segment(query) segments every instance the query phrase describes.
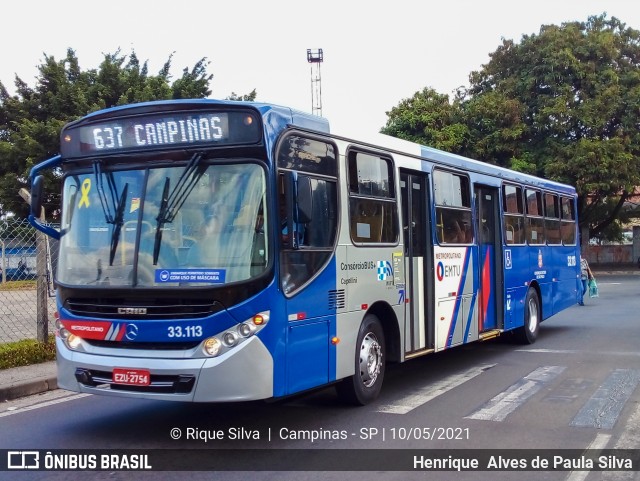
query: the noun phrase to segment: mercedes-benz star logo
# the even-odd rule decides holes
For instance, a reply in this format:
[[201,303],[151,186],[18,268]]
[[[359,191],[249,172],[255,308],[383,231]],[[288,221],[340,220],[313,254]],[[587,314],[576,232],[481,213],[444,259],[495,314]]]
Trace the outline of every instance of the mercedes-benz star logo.
[[134,324],[127,324],[126,326],[125,333],[125,337],[126,339],[131,341],[133,340],[137,337],[138,333],[138,327]]

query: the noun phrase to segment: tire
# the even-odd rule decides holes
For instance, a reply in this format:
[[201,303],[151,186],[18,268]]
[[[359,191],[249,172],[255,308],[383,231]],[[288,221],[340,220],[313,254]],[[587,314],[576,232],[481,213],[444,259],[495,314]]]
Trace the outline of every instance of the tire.
[[385,372],[386,348],[384,334],[381,323],[375,315],[368,314],[362,321],[358,334],[354,358],[355,366],[355,374],[341,381],[336,387],[338,394],[342,400],[350,404],[359,405],[365,405],[376,399],[380,393]]
[[524,318],[524,325],[517,330],[518,341],[523,344],[532,344],[537,340],[541,319],[541,314],[539,297],[535,289],[529,288],[525,301]]

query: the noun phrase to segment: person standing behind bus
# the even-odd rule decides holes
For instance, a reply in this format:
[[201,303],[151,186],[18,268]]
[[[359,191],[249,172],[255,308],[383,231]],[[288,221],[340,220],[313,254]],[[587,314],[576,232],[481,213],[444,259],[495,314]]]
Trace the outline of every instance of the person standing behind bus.
[[589,282],[593,277],[593,275],[591,271],[588,263],[586,259],[581,256],[580,259],[581,274],[582,290],[579,305],[584,306],[584,296],[587,291]]

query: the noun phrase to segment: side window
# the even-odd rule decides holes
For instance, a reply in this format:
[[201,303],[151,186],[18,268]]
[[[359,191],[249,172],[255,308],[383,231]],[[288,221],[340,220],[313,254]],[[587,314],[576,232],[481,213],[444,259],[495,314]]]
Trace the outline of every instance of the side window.
[[348,154],[348,164],[350,233],[354,244],[380,243],[387,244],[396,243],[398,238],[398,228],[397,207],[395,195],[392,159],[372,154],[352,150]]
[[291,296],[300,291],[326,264],[332,255],[337,233],[338,212],[336,147],[331,143],[298,135],[288,135],[279,143],[277,154],[279,168],[277,181],[278,197],[278,215],[269,217],[277,220],[273,227],[280,240],[282,247],[280,256],[281,268],[281,287],[285,294]]
[[571,198],[562,196],[564,197],[560,197],[561,209],[561,235],[563,244],[568,245],[575,245],[576,241],[576,221],[574,200]]
[[438,242],[442,244],[468,244],[473,242],[473,233],[471,209],[470,180],[465,176],[435,169],[433,176],[435,202],[436,206],[436,234]]
[[317,179],[311,178],[310,184],[312,203],[312,222],[309,223],[309,227],[306,238],[309,247],[313,248],[332,249],[334,244],[337,231],[337,189],[336,182],[325,179]]
[[507,244],[524,244],[526,241],[525,231],[524,212],[522,193],[522,188],[519,186],[504,184],[502,190],[502,199],[504,215],[504,239]]
[[526,189],[525,193],[527,218],[526,216],[527,240],[529,244],[545,244],[544,223],[542,200],[541,192],[533,189]]
[[561,244],[560,220],[559,201],[557,195],[549,193],[544,193],[544,200],[545,228],[547,243],[550,244]]

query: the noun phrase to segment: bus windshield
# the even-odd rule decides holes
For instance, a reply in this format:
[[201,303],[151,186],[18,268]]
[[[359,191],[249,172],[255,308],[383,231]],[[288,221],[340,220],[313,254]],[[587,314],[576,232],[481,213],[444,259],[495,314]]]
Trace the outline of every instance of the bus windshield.
[[246,280],[262,273],[266,269],[268,248],[264,231],[266,218],[266,185],[264,169],[255,163],[209,165],[195,155],[188,164],[123,170],[110,169],[102,163],[96,161],[91,172],[72,174],[66,177],[63,190],[64,202],[60,243],[65,255],[58,260],[57,281],[66,286],[80,286],[96,284],[120,287],[148,287],[166,285],[198,286],[224,284]]

